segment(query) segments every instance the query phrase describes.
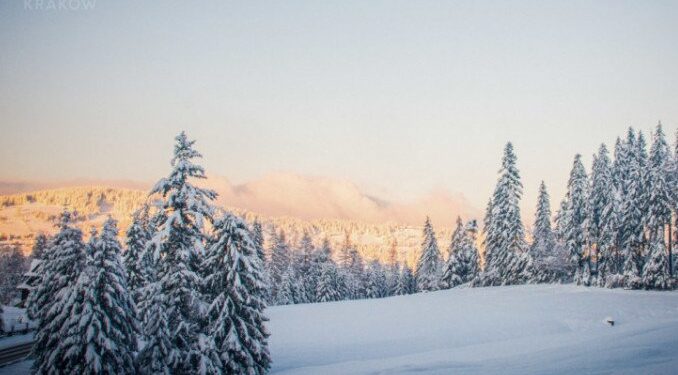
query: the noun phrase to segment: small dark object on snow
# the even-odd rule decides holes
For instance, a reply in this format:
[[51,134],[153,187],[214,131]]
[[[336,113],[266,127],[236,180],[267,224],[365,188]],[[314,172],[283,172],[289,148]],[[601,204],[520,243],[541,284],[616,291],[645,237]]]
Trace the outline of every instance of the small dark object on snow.
[[611,326],[614,326],[615,322],[613,319],[609,318],[607,320],[606,318],[606,322]]

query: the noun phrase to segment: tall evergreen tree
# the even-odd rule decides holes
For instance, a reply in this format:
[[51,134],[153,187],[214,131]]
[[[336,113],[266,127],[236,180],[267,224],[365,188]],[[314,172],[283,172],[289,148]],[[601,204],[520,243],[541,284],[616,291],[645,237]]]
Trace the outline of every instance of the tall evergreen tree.
[[611,250],[614,248],[613,243],[613,232],[605,229],[610,225],[614,211],[614,198],[615,190],[609,156],[605,144],[601,144],[597,153],[594,157],[591,173],[590,191],[588,201],[588,217],[586,228],[590,248],[595,249],[597,278],[596,283],[600,286],[604,286],[606,277],[611,271]]
[[650,153],[648,173],[648,190],[649,192],[647,216],[646,224],[651,235],[661,237],[661,241],[664,241],[664,234],[666,226],[671,224],[671,213],[673,202],[670,181],[671,156],[662,127],[661,123],[659,123],[653,136],[653,142]]
[[479,278],[479,283],[486,286],[512,284],[524,282],[524,269],[519,268],[526,263],[515,258],[527,250],[527,245],[525,240],[524,229],[520,213],[519,203],[522,196],[522,185],[516,163],[517,159],[513,149],[513,145],[509,142],[505,147],[500,176],[491,200],[492,206],[490,219],[486,226],[485,251],[485,267]]
[[147,215],[148,213],[147,208],[136,211],[133,216],[132,222],[126,233],[126,250],[124,256],[124,264],[127,275],[127,283],[136,304],[140,303],[141,290],[146,284],[145,276],[146,270],[143,269],[142,257],[150,238],[150,234],[147,229]]
[[388,296],[388,288],[387,284],[386,273],[382,265],[376,260],[374,260],[369,263],[367,270],[366,285],[366,298],[382,298]]
[[52,371],[65,366],[64,359],[56,354],[60,349],[61,331],[66,324],[68,315],[62,312],[69,310],[68,299],[70,289],[77,281],[84,267],[86,258],[85,245],[82,240],[82,232],[72,224],[75,214],[65,210],[61,215],[58,227],[60,232],[54,236],[51,247],[47,252],[43,269],[44,275],[40,284],[31,294],[29,302],[29,309],[38,322],[32,353],[34,360],[33,369],[36,374],[46,374]]
[[208,336],[214,340],[214,344],[220,360],[221,372],[225,374],[265,374],[270,367],[271,362],[267,340],[269,334],[265,326],[267,319],[263,312],[266,307],[264,296],[266,286],[263,281],[261,265],[258,259],[256,246],[244,221],[233,215],[228,214],[214,223],[214,239],[210,244],[204,264],[208,275],[205,281],[210,302],[207,314],[209,322]]
[[424,239],[422,243],[422,250],[418,262],[416,272],[417,289],[420,291],[434,291],[439,289],[440,283],[441,257],[434,231],[429,218],[427,217],[424,225],[423,234]]
[[587,247],[586,227],[586,223],[588,212],[587,200],[588,196],[588,182],[587,175],[581,160],[581,155],[577,154],[575,158],[568,182],[567,200],[568,204],[565,213],[566,217],[565,238],[565,245],[570,257],[571,267],[574,272],[574,279],[577,284],[589,285],[585,277],[584,279],[585,269],[590,270],[590,258]]
[[151,193],[161,195],[163,199],[156,230],[149,245],[154,247],[158,254],[158,280],[166,302],[168,323],[172,340],[170,369],[175,373],[192,373],[199,355],[197,339],[199,330],[200,310],[200,299],[199,288],[201,281],[196,272],[198,254],[203,253],[205,237],[203,230],[205,220],[211,220],[213,209],[210,202],[216,198],[216,192],[194,186],[190,179],[206,179],[203,167],[194,163],[194,159],[203,157],[193,148],[195,141],[189,140],[183,131],[175,139],[174,156],[171,162],[173,168],[168,178],[163,178],[156,184]]
[[70,291],[67,304],[72,307],[68,310],[62,310],[66,324],[61,328],[60,343],[60,352],[64,366],[59,369],[65,373],[94,374],[127,374],[135,372],[134,356],[137,346],[138,325],[135,306],[128,289],[126,276],[121,257],[121,246],[117,239],[118,231],[115,220],[109,218],[104,224],[101,234],[90,241],[90,253],[86,269],[80,276],[76,284]]
[[640,286],[640,272],[642,268],[642,259],[644,236],[643,226],[644,214],[642,210],[644,206],[643,199],[643,175],[641,169],[642,152],[633,129],[629,128],[626,141],[624,143],[620,163],[622,168],[620,222],[618,235],[624,259],[623,271],[624,283],[627,288],[636,288]]
[[271,248],[270,250],[271,258],[269,266],[269,273],[271,280],[271,296],[274,302],[279,298],[278,294],[280,291],[280,287],[282,284],[283,274],[287,271],[290,266],[291,262],[289,245],[288,245],[284,231],[277,233],[273,229],[273,233]]
[[317,285],[316,296],[316,301],[321,302],[325,302],[338,301],[344,299],[345,292],[343,282],[339,274],[338,267],[332,260],[320,264],[320,274]]
[[533,258],[538,259],[548,255],[553,249],[555,245],[555,238],[551,224],[551,217],[550,198],[544,182],[542,181],[539,188],[538,200],[533,231],[533,242],[530,248],[530,252]]
[[447,259],[452,255],[454,251],[458,250],[461,246],[465,233],[465,228],[462,220],[459,215],[456,220],[456,226],[452,234],[451,240],[448,248],[447,255]]

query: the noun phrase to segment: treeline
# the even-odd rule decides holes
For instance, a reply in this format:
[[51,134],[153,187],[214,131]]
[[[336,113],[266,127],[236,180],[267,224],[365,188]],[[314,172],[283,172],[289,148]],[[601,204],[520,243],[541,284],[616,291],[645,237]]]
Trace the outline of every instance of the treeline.
[[[646,141],[642,133],[629,129],[625,139],[617,138],[612,161],[606,146],[602,144],[593,159],[592,171],[588,175],[579,155],[575,156],[567,187],[567,193],[556,214],[554,228],[551,222],[550,198],[543,181],[540,186],[532,243],[527,242],[519,207],[522,196],[522,186],[515,153],[511,143],[506,144],[499,178],[493,194],[488,203],[484,220],[484,267],[469,280],[471,286],[488,286],[546,282],[574,282],[580,285],[640,289],[668,289],[674,287],[672,246],[674,242],[676,213],[678,209],[678,138],[674,152],[670,150],[660,122],[652,135],[652,143],[648,153]],[[416,273],[419,290],[434,290],[450,286],[449,270],[466,267],[466,255],[453,253],[443,262],[428,220],[425,229],[425,239]],[[479,264],[474,260],[473,268]]]

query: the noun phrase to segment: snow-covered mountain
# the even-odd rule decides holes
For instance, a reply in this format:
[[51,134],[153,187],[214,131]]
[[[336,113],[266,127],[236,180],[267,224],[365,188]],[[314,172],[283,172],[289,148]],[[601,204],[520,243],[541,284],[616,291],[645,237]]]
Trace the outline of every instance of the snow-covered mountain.
[[[211,177],[202,184],[219,192],[216,205],[236,212],[251,220],[258,216],[270,231],[274,227],[285,231],[294,244],[304,231],[308,231],[317,245],[326,236],[336,249],[344,240],[345,233],[350,233],[353,243],[365,258],[385,260],[387,251],[393,241],[397,243],[400,260],[413,265],[420,249],[422,224],[426,215],[431,217],[443,250],[448,244],[455,217],[460,214],[463,218],[478,217],[480,213],[461,196],[440,192],[409,203],[391,202],[364,194],[356,185],[347,182],[317,177],[309,177],[290,174],[272,174],[258,180],[243,184],[232,184],[225,178]],[[99,228],[109,215],[118,220],[123,234],[130,222],[131,214],[147,200],[147,190],[138,189],[144,184],[134,183],[131,188],[124,188],[124,182],[118,182],[112,187],[89,186],[69,187],[28,192],[22,191],[39,185],[28,183],[0,183],[4,190],[16,193],[0,196],[0,240],[5,243],[18,243],[27,251],[31,245],[35,234],[39,232],[53,233],[52,219],[65,207],[78,210],[82,216],[80,226],[87,235],[92,226]]]

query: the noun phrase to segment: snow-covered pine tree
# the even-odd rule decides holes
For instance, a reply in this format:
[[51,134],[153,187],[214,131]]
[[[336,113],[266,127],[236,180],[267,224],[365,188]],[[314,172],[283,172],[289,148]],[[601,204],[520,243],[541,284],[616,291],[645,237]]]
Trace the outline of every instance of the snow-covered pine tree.
[[265,264],[264,238],[263,232],[263,228],[261,222],[256,218],[252,225],[252,238],[257,250],[257,255],[262,263],[262,265]]
[[35,237],[35,241],[31,253],[31,258],[41,260],[45,258],[45,252],[49,246],[49,238],[45,233],[40,233]]
[[[647,226],[649,219],[649,200],[650,196],[649,185],[649,175],[648,160],[647,143],[642,132],[638,130],[636,154],[638,165],[638,170],[640,177],[637,185],[638,189],[636,197],[637,204],[641,212],[641,222],[642,226]],[[644,256],[648,246],[648,241],[645,231],[641,235],[641,251]]]
[[555,238],[551,224],[551,217],[550,198],[544,181],[541,181],[539,189],[537,206],[533,231],[533,242],[530,248],[530,254],[534,259],[538,266],[541,259],[549,255],[555,245]]
[[195,142],[188,139],[185,133],[181,132],[175,139],[174,156],[171,162],[173,168],[168,178],[163,178],[156,184],[150,194],[160,194],[163,199],[155,232],[149,244],[158,254],[158,272],[157,277],[166,300],[167,315],[172,342],[170,367],[173,373],[193,372],[196,359],[198,355],[197,344],[200,315],[200,299],[199,288],[201,280],[196,272],[197,262],[197,255],[203,253],[205,236],[203,229],[205,220],[211,220],[213,209],[210,202],[216,197],[216,192],[194,186],[190,179],[206,179],[203,167],[194,163],[194,159],[203,157],[193,146]]
[[486,236],[485,241],[485,266],[476,283],[486,286],[515,284],[524,282],[524,270],[518,267],[525,265],[524,259],[518,261],[513,258],[527,251],[523,224],[521,218],[519,204],[522,194],[522,185],[516,163],[517,159],[510,141],[505,147],[500,176],[491,200],[492,206],[490,217],[485,229]]
[[[671,157],[662,127],[659,122],[653,135],[653,141],[650,153],[648,173],[648,189],[649,193],[648,204],[648,212],[646,225],[651,237],[656,236],[660,237],[654,241],[664,241],[664,234],[666,226],[671,224],[671,212],[673,204],[671,186],[669,181],[670,177]],[[668,271],[668,260],[667,262],[667,273]]]
[[589,246],[595,253],[596,261],[595,271],[596,276],[595,284],[599,286],[606,286],[606,276],[612,272],[612,249],[614,249],[613,232],[605,229],[610,225],[614,211],[615,187],[608,152],[605,144],[601,144],[597,154],[593,156],[593,161],[590,180],[590,190],[588,200],[588,218],[586,224]]
[[462,251],[458,248],[455,250],[450,250],[450,255],[443,266],[441,276],[440,287],[443,289],[447,289],[455,287],[463,283],[462,277],[465,276],[465,270],[460,257]]
[[434,291],[440,289],[440,283],[441,257],[434,231],[431,223],[429,217],[427,217],[423,229],[423,240],[421,253],[417,265],[416,273],[417,291]]
[[369,263],[367,270],[366,293],[366,298],[382,298],[388,296],[388,288],[386,280],[386,273],[382,265],[376,260],[374,260]]
[[456,226],[452,234],[450,244],[448,248],[447,255],[448,260],[451,254],[452,254],[460,248],[465,234],[465,228],[462,220],[459,215],[456,220]]
[[127,276],[127,284],[136,304],[140,303],[141,294],[141,290],[146,283],[145,278],[146,270],[143,269],[142,256],[150,239],[150,235],[147,229],[147,220],[148,208],[143,208],[134,212],[132,222],[126,233],[126,249],[123,260]]
[[398,280],[396,291],[396,295],[407,295],[415,293],[417,292],[416,280],[411,268],[405,263],[402,268],[401,274]]
[[121,246],[117,239],[118,231],[115,220],[109,218],[104,224],[100,236],[94,237],[90,242],[90,253],[86,268],[69,294],[67,303],[72,308],[62,310],[61,314],[66,321],[60,332],[60,355],[63,366],[58,369],[66,373],[91,374],[130,374],[135,372],[134,355],[137,348],[137,337],[139,330],[134,302],[128,290],[126,276],[121,257]]
[[464,239],[461,245],[461,261],[465,269],[465,276],[461,278],[463,283],[471,282],[476,279],[480,271],[480,257],[477,245],[477,240],[478,226],[476,220],[469,220],[465,226],[465,234]]
[[283,274],[289,269],[291,262],[291,257],[289,248],[284,231],[280,230],[277,234],[274,228],[272,232],[270,255],[271,261],[270,259],[268,274],[270,275],[271,285],[270,294],[273,302],[277,301],[282,282]]
[[644,215],[640,208],[644,206],[643,195],[641,164],[641,151],[633,129],[629,128],[626,140],[623,145],[620,163],[622,172],[621,177],[621,200],[619,232],[620,242],[624,259],[623,271],[625,288],[638,288],[640,284],[640,272],[642,268],[642,248],[644,240],[643,222]]
[[337,265],[332,261],[331,261],[321,263],[320,275],[318,280],[316,294],[316,300],[319,302],[325,302],[338,301],[344,299],[345,293],[344,287],[339,272]]
[[312,278],[308,278],[313,256],[315,252],[315,248],[311,237],[308,231],[304,231],[303,235],[299,243],[298,249],[296,253],[296,258],[294,263],[295,271],[295,275],[298,279],[299,286],[301,287],[302,296],[298,303],[303,303],[310,302],[314,299],[316,287]]
[[568,252],[571,264],[571,268],[574,272],[574,279],[577,284],[582,285],[588,285],[584,276],[585,263],[590,273],[590,258],[587,247],[586,226],[588,211],[587,201],[588,197],[588,178],[584,167],[581,161],[581,154],[576,154],[568,182],[566,215],[565,238],[565,245]]
[[293,266],[290,265],[286,271],[281,275],[281,280],[276,299],[276,305],[288,305],[306,302],[304,290]]
[[461,217],[457,217],[456,226],[453,232],[450,244],[448,248],[448,256],[442,267],[441,276],[440,287],[444,289],[452,288],[463,283],[463,279],[466,278],[466,266],[463,262],[462,245],[465,242],[466,230]]
[[67,315],[61,313],[68,310],[67,300],[70,290],[77,281],[85,265],[86,256],[85,245],[82,240],[82,232],[72,224],[77,214],[65,210],[61,215],[58,225],[59,231],[54,237],[44,262],[44,275],[40,284],[31,294],[29,301],[29,309],[32,317],[38,321],[32,352],[34,360],[33,371],[37,374],[45,374],[63,367],[63,358],[53,355],[58,351],[61,344],[61,331],[66,322]]
[[144,287],[144,291],[148,294],[148,307],[145,313],[146,316],[142,322],[143,331],[143,335],[145,343],[139,352],[136,358],[136,367],[140,374],[149,375],[171,375],[171,363],[179,360],[170,357],[178,354],[172,350],[172,345],[168,319],[166,312],[167,308],[165,297],[159,282],[151,282]]
[[243,220],[231,214],[227,214],[214,223],[214,240],[210,243],[204,264],[208,275],[204,281],[209,293],[210,304],[207,313],[209,324],[208,334],[213,340],[221,362],[223,374],[249,374],[258,375],[267,373],[271,362],[267,340],[269,334],[265,326],[267,319],[263,312],[266,306],[264,295],[266,286],[263,282],[261,265],[258,259],[257,250],[250,233]]
[[656,231],[651,238],[648,260],[645,262],[642,274],[642,286],[647,289],[670,289],[672,286],[671,278],[668,274],[668,259],[663,237],[663,232],[661,237]]

